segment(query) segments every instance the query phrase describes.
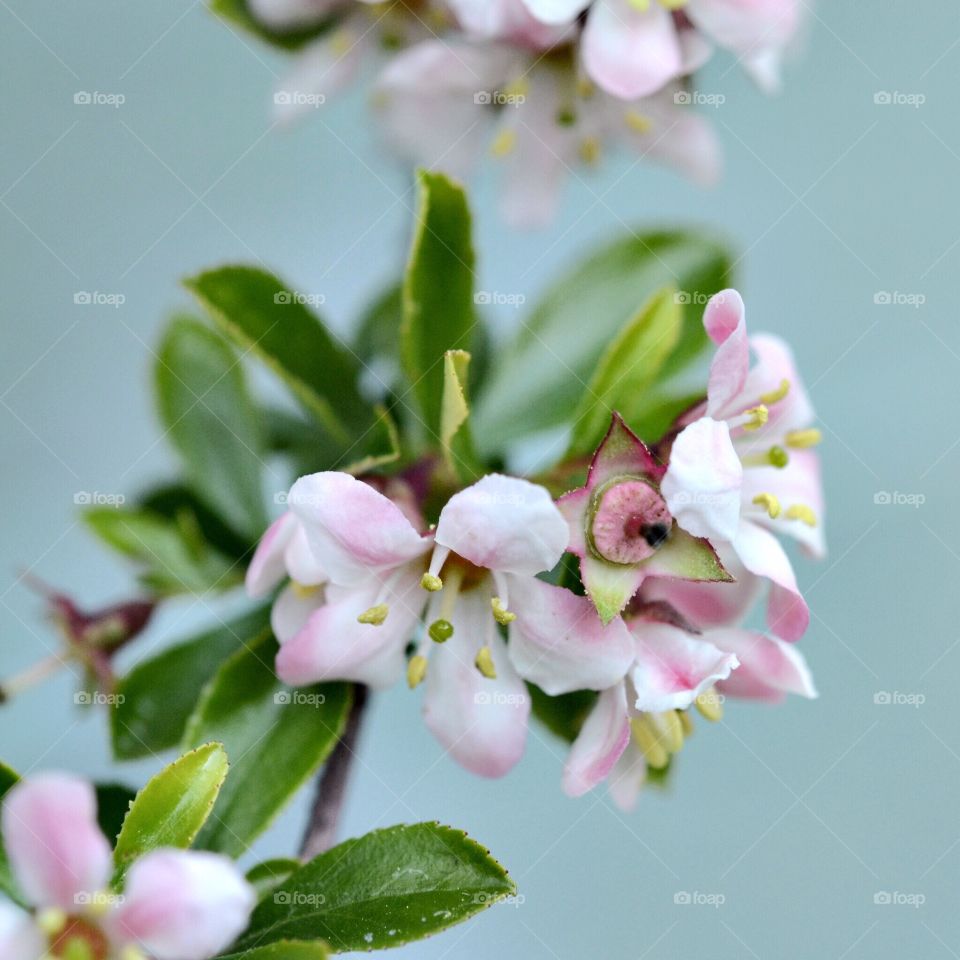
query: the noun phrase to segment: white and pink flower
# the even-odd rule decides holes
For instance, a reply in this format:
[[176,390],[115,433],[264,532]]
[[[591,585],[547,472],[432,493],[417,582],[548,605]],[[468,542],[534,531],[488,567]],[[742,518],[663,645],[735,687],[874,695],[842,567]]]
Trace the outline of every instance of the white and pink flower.
[[161,848],[145,855],[131,865],[121,893],[109,888],[113,868],[112,847],[97,825],[95,793],[90,784],[70,776],[49,773],[20,783],[10,789],[3,802],[2,827],[5,846],[15,879],[31,909],[26,910],[7,901],[0,901],[0,957],[15,960],[84,956],[94,960],[206,960],[224,950],[245,929],[255,902],[255,893],[232,861],[214,853]]

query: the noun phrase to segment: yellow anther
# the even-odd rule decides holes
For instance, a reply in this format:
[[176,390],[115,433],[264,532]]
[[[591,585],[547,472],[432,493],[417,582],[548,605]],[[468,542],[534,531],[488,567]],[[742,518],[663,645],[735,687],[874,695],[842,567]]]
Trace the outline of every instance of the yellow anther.
[[577,81],[577,94],[583,99],[590,99],[596,94],[596,87],[592,81],[586,76],[580,76]]
[[769,416],[768,408],[763,404],[757,406],[744,411],[744,415],[749,418],[743,425],[743,429],[751,431],[758,430],[768,422]]
[[646,12],[650,6],[650,0],[628,0],[629,5],[641,12]]
[[583,162],[590,165],[596,164],[600,158],[601,149],[599,140],[595,137],[585,137],[580,146],[580,155]]
[[808,429],[791,431],[786,434],[785,441],[788,446],[795,449],[803,449],[813,447],[819,444],[822,439],[822,434],[820,430],[816,428],[810,428]]
[[409,660],[407,668],[407,680],[408,686],[411,690],[417,687],[424,679],[427,671],[428,661],[426,657],[418,654],[414,656]]
[[678,716],[686,739],[693,735],[695,729],[692,717],[688,710],[678,711]]
[[123,948],[120,954],[120,960],[148,960],[146,955],[139,947],[128,945]]
[[499,597],[492,597],[491,604],[493,611],[493,615],[498,623],[505,626],[516,620],[516,614],[508,610]]
[[487,679],[496,679],[497,675],[490,648],[486,645],[481,647],[476,656],[474,663],[478,671]]
[[659,735],[659,740],[666,750],[671,754],[677,753],[683,746],[684,738],[683,728],[676,711],[670,710],[659,714],[650,714],[649,718],[655,726]]
[[723,716],[722,698],[713,687],[696,698],[694,702],[699,713],[706,719],[712,722],[717,722],[721,720]]
[[491,147],[491,155],[497,158],[501,158],[509,154],[515,148],[517,137],[516,131],[509,129],[503,129],[495,138]]
[[335,32],[329,40],[331,51],[337,56],[342,56],[348,53],[353,46],[355,41],[353,35],[349,30],[342,29]]
[[781,506],[779,500],[774,494],[765,492],[757,495],[753,498],[752,503],[764,508],[771,519],[776,519],[779,515],[781,511]]
[[291,587],[294,594],[301,599],[308,599],[316,595],[322,589],[322,585],[309,585],[303,584],[297,581],[291,581]]
[[631,720],[633,739],[643,754],[649,766],[659,770],[666,767],[669,761],[669,757],[656,732],[650,725],[645,715]]
[[423,589],[429,592],[437,592],[443,589],[443,583],[440,577],[428,572],[423,574],[420,584]]
[[816,515],[812,508],[804,504],[796,504],[791,506],[784,512],[785,519],[798,520],[806,524],[811,527],[815,527],[817,523]]
[[628,128],[637,133],[642,134],[649,133],[653,126],[652,120],[648,117],[640,113],[635,109],[626,110],[625,119]]
[[526,96],[529,91],[529,83],[525,78],[521,77],[506,85],[502,93],[509,97],[519,97]]
[[782,379],[779,387],[775,390],[760,396],[761,402],[769,406],[778,402],[786,397],[790,389],[791,385],[789,379]]
[[688,0],[659,0],[660,4],[668,10],[678,10],[685,6]]
[[62,909],[50,907],[42,910],[37,914],[36,921],[37,925],[41,931],[49,937],[54,937],[63,931],[66,926],[68,918],[66,913]]
[[357,621],[362,624],[368,624],[378,626],[384,624],[389,612],[389,605],[381,603],[371,607],[362,613],[357,617]]

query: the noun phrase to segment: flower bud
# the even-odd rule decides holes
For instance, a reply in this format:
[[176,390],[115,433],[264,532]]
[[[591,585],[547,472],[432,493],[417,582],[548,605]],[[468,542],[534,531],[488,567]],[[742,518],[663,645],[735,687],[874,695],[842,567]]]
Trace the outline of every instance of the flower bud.
[[654,485],[645,480],[633,478],[620,478],[601,488],[596,496],[589,520],[588,536],[597,555],[611,563],[636,564],[648,559],[666,539],[672,526],[673,518],[664,499]]

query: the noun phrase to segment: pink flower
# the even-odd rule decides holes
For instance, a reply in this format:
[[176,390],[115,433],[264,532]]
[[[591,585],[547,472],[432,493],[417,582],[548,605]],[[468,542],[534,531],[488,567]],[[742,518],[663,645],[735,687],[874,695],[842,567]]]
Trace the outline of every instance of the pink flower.
[[95,792],[88,783],[70,776],[49,774],[16,784],[5,797],[2,814],[3,836],[13,872],[34,914],[6,902],[0,903],[0,954],[6,960],[38,960],[42,956],[66,956],[72,941],[93,960],[150,956],[156,960],[205,960],[224,950],[245,928],[255,902],[254,892],[230,859],[206,852],[159,849],[147,854],[131,865],[122,894],[107,889],[113,869],[111,847],[97,825]]
[[[791,564],[775,533],[795,537],[813,556],[823,556],[824,546],[821,522],[823,505],[818,456],[812,448],[820,440],[819,432],[811,427],[815,416],[786,344],[769,334],[747,338],[743,301],[735,290],[727,290],[711,298],[704,315],[705,328],[718,347],[709,373],[707,400],[681,420],[682,429],[673,441],[661,490],[677,523],[691,534],[729,545],[747,572],[771,582],[767,621],[774,634],[792,642],[800,637],[808,626],[809,612],[797,585]],[[759,360],[751,370],[750,347]]]
[[724,581],[731,580],[708,541],[692,535],[676,523],[659,485],[663,470],[645,446],[616,413],[609,431],[592,459],[585,485],[561,497],[558,504],[570,527],[569,551],[581,558],[581,580],[604,623],[618,616],[648,577]]

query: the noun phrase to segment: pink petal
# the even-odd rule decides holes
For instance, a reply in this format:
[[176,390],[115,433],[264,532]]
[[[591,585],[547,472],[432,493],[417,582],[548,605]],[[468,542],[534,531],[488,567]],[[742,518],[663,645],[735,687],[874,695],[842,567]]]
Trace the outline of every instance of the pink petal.
[[771,584],[767,610],[767,622],[770,629],[775,635],[792,642],[798,640],[808,628],[810,615],[807,605],[799,591],[790,561],[776,537],[755,523],[746,522],[741,525],[734,547],[742,563],[751,573],[769,580]]
[[284,554],[298,524],[292,513],[286,512],[269,526],[258,544],[246,573],[245,582],[247,594],[252,598],[259,598],[267,595],[287,576]]
[[581,558],[587,556],[586,529],[588,511],[592,497],[591,490],[587,487],[581,487],[561,496],[556,502],[558,508],[568,524],[569,536],[568,550]]
[[741,397],[748,374],[750,362],[750,350],[747,336],[744,303],[737,290],[727,289],[713,296],[707,304],[703,321],[707,333],[718,346],[711,365],[708,380],[708,398],[707,415],[719,419],[741,413],[748,404],[741,401]]
[[491,474],[452,497],[441,511],[435,535],[436,542],[476,565],[500,572],[533,575],[553,568],[560,559],[569,541],[568,526],[546,489],[522,479]]
[[722,651],[705,640],[667,624],[636,620],[631,626],[636,642],[637,662],[630,676],[636,698],[633,706],[640,711],[657,712],[688,707],[696,698],[718,681],[726,678],[738,665],[737,656]]
[[[530,704],[526,687],[511,665],[505,645],[497,632],[489,627],[493,622],[487,597],[483,590],[473,590],[461,595],[452,619],[455,633],[445,644],[434,646],[430,653],[423,713],[426,725],[445,749],[466,769],[484,777],[499,777],[508,773],[522,757],[525,745]],[[490,647],[497,676],[496,680],[483,677],[474,665],[476,653],[485,641]]]
[[661,484],[661,492],[678,524],[694,536],[730,541],[736,536],[740,518],[743,467],[731,440],[727,422],[703,417],[683,429],[672,445],[668,467]]
[[394,568],[426,552],[430,547],[430,539],[419,534],[398,506],[370,486],[344,472],[325,472],[302,477],[292,486],[288,499],[290,507],[303,524],[310,547],[320,566],[325,569],[333,583],[354,584],[374,573]]
[[[314,611],[300,631],[282,644],[276,660],[277,674],[283,682],[296,687],[323,681],[346,680],[365,683],[376,688],[384,688],[396,682],[403,673],[405,663],[404,650],[413,633],[423,606],[423,592],[419,586],[420,568],[412,568],[394,582],[391,590],[384,595],[381,580],[371,580],[359,587],[327,589],[327,602]],[[390,606],[385,622],[379,625],[358,623],[357,617],[380,601]]]
[[768,405],[769,416],[767,428],[759,432],[768,436],[774,430],[781,435],[790,430],[806,428],[812,425],[816,419],[813,407],[800,375],[791,349],[780,337],[761,333],[750,337],[749,344],[756,360],[747,378],[743,392],[749,399],[777,391],[785,379],[791,387],[781,400]]
[[562,785],[564,792],[571,796],[580,796],[590,790],[610,774],[629,742],[630,732],[625,691],[622,682],[602,693],[587,718],[571,749],[563,771]]
[[46,941],[37,928],[32,917],[25,911],[6,901],[0,900],[0,956],[5,960],[38,960],[45,955]]
[[608,779],[608,789],[615,805],[626,813],[635,809],[642,787],[646,779],[647,767],[645,758],[640,750],[631,744],[625,750],[618,760]]
[[109,921],[112,937],[119,942],[136,943],[158,960],[206,960],[226,948],[246,927],[256,899],[254,891],[234,864],[226,857],[206,852],[171,850],[158,850],[146,855],[133,864],[127,876],[123,902]]
[[597,0],[590,9],[582,40],[584,65],[588,74],[603,90],[621,99],[630,100],[652,94],[679,75],[682,69],[683,57],[671,13],[655,2],[642,12],[627,0]]
[[29,901],[38,907],[56,906],[68,911],[76,910],[76,895],[96,892],[105,886],[111,875],[112,863],[111,847],[97,825],[95,792],[89,783],[66,775],[45,774],[15,785],[5,797],[2,814],[2,829],[7,852],[15,875]]
[[509,649],[512,661],[520,675],[537,685],[551,696],[582,689],[603,690],[621,681],[633,661],[633,640],[623,622],[618,618],[604,626],[589,599],[536,579],[510,578],[510,607],[518,619],[511,625]]
[[817,693],[807,662],[797,647],[773,637],[751,631],[726,629],[709,631],[706,638],[720,648],[737,655],[741,665],[732,675],[717,686],[726,695],[777,702],[789,693],[816,699]]
[[274,635],[280,644],[284,644],[295,636],[306,624],[312,615],[325,601],[325,593],[323,589],[308,591],[290,583],[278,596],[271,610],[271,625]]

